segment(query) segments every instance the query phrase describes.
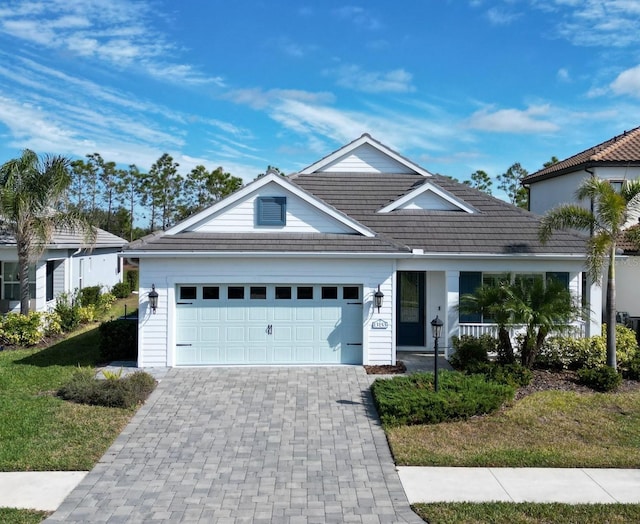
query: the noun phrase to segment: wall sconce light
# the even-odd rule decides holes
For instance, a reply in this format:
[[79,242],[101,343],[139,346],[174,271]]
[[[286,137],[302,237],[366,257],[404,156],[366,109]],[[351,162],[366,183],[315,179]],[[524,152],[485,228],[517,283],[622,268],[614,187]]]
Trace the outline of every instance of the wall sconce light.
[[149,305],[151,309],[153,314],[155,314],[157,309],[159,295],[155,288],[155,284],[152,284],[152,288],[150,292],[148,293]]
[[378,285],[378,289],[374,294],[374,305],[378,310],[378,314],[383,304],[384,295],[381,291],[380,289],[380,285]]

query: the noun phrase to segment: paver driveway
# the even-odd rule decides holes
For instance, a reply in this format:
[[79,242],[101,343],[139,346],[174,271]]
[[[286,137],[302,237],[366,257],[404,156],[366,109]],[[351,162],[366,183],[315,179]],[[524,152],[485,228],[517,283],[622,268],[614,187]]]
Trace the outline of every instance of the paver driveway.
[[46,522],[201,522],[234,523],[417,522],[423,522],[411,511],[394,466],[368,390],[370,382],[362,367],[221,368],[172,369],[99,463]]

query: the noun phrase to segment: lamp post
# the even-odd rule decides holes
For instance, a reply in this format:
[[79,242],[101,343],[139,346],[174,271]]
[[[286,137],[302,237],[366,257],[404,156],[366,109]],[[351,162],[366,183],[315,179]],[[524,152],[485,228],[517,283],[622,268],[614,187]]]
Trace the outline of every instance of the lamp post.
[[434,391],[438,393],[438,358],[439,352],[438,343],[442,333],[443,321],[439,319],[438,315],[431,321],[432,331],[432,335],[434,339]]

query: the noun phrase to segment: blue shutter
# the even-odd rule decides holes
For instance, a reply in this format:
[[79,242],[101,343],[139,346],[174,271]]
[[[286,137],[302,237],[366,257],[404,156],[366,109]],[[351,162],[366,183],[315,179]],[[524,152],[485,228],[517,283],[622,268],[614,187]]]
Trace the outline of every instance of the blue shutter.
[[257,201],[257,225],[273,225],[282,226],[286,225],[286,197],[259,197]]
[[[482,272],[460,272],[459,283],[459,292],[460,296],[473,293],[478,288],[482,285]],[[467,314],[459,313],[459,323],[478,323],[482,322],[482,317],[481,313],[471,314]]]

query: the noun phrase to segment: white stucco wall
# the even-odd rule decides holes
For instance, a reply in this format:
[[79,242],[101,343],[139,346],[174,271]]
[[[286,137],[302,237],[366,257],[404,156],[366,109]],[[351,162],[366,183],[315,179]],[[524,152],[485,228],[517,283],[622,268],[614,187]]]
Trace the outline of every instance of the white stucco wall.
[[[616,297],[617,311],[623,311],[627,312],[632,316],[640,316],[640,256],[631,256],[627,257],[622,257],[616,260]],[[603,285],[603,293],[607,285]],[[605,299],[603,297],[603,304]]]
[[101,285],[105,291],[111,289],[116,283],[121,281],[122,277],[122,262],[117,253],[98,249],[88,253],[79,254],[72,257],[68,266],[69,270],[69,290],[72,292],[76,289],[87,287]]

